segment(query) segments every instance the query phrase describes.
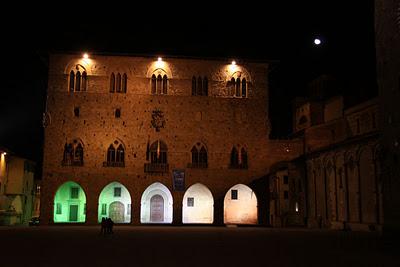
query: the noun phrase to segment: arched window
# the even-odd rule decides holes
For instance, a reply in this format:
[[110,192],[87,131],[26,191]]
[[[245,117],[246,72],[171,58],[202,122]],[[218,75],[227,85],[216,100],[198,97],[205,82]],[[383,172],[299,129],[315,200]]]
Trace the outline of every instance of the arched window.
[[188,163],[188,167],[193,168],[207,168],[207,151],[203,145],[199,142],[197,144],[192,147],[191,152],[192,157],[192,161],[189,165]]
[[158,75],[157,78],[157,94],[161,94],[162,83],[162,79],[161,75]]
[[[122,144],[120,144],[117,140],[113,142],[115,143],[110,145],[107,151],[107,161],[103,163],[103,166],[106,167],[123,167],[125,166],[124,161],[124,148]],[[117,149],[115,149],[114,145],[117,146]]]
[[168,80],[166,75],[164,75],[163,78],[163,94],[167,94],[167,86]]
[[229,94],[230,96],[234,96],[235,94],[235,78],[232,77],[231,79],[231,83],[229,87],[230,87],[230,91]]
[[204,146],[202,146],[199,153],[199,164],[203,166],[207,166],[208,162],[207,152]]
[[240,166],[238,167],[246,169],[248,168],[248,161],[247,150],[246,152],[245,148],[241,148],[240,162]]
[[81,167],[83,164],[83,148],[81,144],[82,143],[78,143],[78,144],[75,149],[75,153],[73,154],[75,154],[74,161],[78,163]]
[[152,94],[156,94],[156,77],[153,73],[151,81],[151,92]]
[[122,91],[120,92],[125,93],[126,93],[127,89],[127,76],[125,72],[122,77]]
[[236,95],[235,93],[236,97],[240,97],[240,87],[241,83],[240,82],[240,78],[237,78],[236,81]]
[[115,152],[116,152],[114,146],[111,144],[108,149],[107,152],[107,163],[115,162],[116,157]]
[[203,94],[204,96],[208,96],[208,81],[207,77],[204,77],[203,82]]
[[116,92],[121,92],[121,74],[119,73],[117,74],[116,87]]
[[110,79],[110,91],[111,93],[115,92],[115,77],[114,73],[112,73]]
[[243,78],[242,83],[242,97],[245,97],[243,98],[247,97],[247,85],[246,80],[247,79]]
[[230,167],[233,168],[238,168],[239,164],[239,161],[238,152],[236,148],[237,147],[233,147],[231,152]]
[[73,71],[71,71],[70,74],[70,78],[69,80],[70,84],[69,88],[72,93],[74,91],[75,75]]
[[192,94],[193,96],[197,95],[196,88],[197,83],[196,82],[196,78],[194,75],[192,78]]
[[81,85],[80,87],[81,83],[81,75],[79,71],[76,73],[76,82],[75,91],[80,91]]
[[117,149],[116,158],[116,162],[123,163],[124,161],[124,149],[122,145],[123,144],[120,144]]
[[192,167],[194,167],[198,164],[199,160],[199,153],[196,147],[194,145],[191,151],[192,157]]
[[83,166],[83,158],[84,154],[83,151],[83,147],[80,141],[76,140],[75,140],[71,143],[65,143],[64,150],[62,165],[65,166]]
[[86,71],[83,71],[82,76],[82,91],[86,91],[87,85],[87,75]]
[[150,146],[150,150],[151,162],[153,164],[167,164],[167,148],[166,144],[162,141],[159,140],[155,142]]
[[198,82],[197,89],[198,87],[197,93],[198,95],[202,95],[203,93],[202,89],[203,90],[202,78],[200,77],[198,77]]

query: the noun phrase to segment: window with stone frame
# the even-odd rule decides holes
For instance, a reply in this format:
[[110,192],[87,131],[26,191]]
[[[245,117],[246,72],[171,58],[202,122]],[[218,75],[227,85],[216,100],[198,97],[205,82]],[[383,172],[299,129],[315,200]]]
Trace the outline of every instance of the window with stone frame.
[[169,82],[168,77],[164,72],[160,70],[161,71],[157,71],[157,73],[153,74],[151,78],[151,94],[156,95],[167,95],[168,91],[168,84]]
[[69,74],[69,92],[75,92],[86,91],[87,89],[87,82],[88,78],[87,77],[87,73],[83,66],[79,64],[75,66],[75,69],[71,70]]
[[122,73],[122,74],[118,72],[116,73],[112,72],[110,76],[110,90],[109,88],[110,93],[126,93],[127,91],[127,80],[128,78],[126,73]]
[[237,200],[238,198],[238,190],[234,189],[232,189],[231,192],[231,199],[233,200]]
[[197,144],[192,147],[191,152],[192,160],[191,164],[188,164],[188,167],[193,168],[207,168],[208,166],[208,160],[207,151],[204,145],[202,145],[199,141]]
[[63,160],[62,161],[62,166],[83,166],[83,162],[84,152],[82,143],[78,140],[76,139],[72,141],[74,142],[69,143],[65,143],[64,148]]
[[228,83],[228,95],[232,97],[241,98],[247,98],[248,96],[248,80],[239,73],[235,73]]
[[188,197],[187,200],[187,207],[194,207],[194,198],[192,197]]
[[208,81],[207,77],[202,77],[200,76],[196,78],[194,75],[192,78],[192,95],[195,96],[208,96]]
[[123,144],[116,140],[115,142],[108,147],[107,152],[106,160],[103,164],[103,167],[125,167],[125,162],[124,164],[125,156],[125,150]]
[[248,157],[247,150],[243,147],[238,148],[234,146],[231,151],[230,158],[230,168],[235,169],[247,169],[248,167]]
[[114,187],[114,197],[121,197],[121,187]]

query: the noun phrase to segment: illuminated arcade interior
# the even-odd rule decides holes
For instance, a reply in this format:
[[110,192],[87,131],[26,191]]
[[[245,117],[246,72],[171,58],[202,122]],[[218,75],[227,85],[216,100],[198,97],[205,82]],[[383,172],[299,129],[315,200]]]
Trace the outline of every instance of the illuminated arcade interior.
[[[81,223],[85,222],[86,216],[86,196],[84,191],[79,184],[69,181],[60,186],[56,193],[54,200],[54,223]],[[247,186],[242,184],[238,184],[229,189],[224,198],[224,224],[257,224],[257,199],[255,193]],[[148,187],[142,194],[140,212],[140,223],[147,223],[170,224],[173,218],[173,199],[171,193],[167,187],[159,182],[155,182]],[[212,224],[214,220],[214,201],[212,193],[207,187],[200,183],[196,183],[188,188],[184,195],[182,205],[182,222],[185,224]],[[116,223],[131,223],[131,197],[129,192],[125,186],[118,182],[112,182],[103,188],[98,199],[98,222],[101,222],[103,217],[109,217]]]
[[103,217],[108,217],[112,219],[116,223],[130,223],[131,219],[131,197],[128,191],[125,186],[117,182],[112,182],[105,187],[101,192],[99,197],[98,212],[98,220],[100,223]]
[[85,222],[86,216],[86,197],[84,191],[81,186],[74,182],[69,181],[60,186],[56,193],[54,201],[54,223],[80,223]]
[[194,223],[210,224],[213,223],[214,203],[213,197],[209,189],[205,186],[199,183],[197,183],[188,188],[184,195],[183,199],[182,208],[182,222],[187,224]]
[[173,199],[171,194],[168,188],[162,184],[158,182],[151,185],[146,189],[142,195],[141,202],[141,219],[140,217],[141,223],[163,223],[165,224],[172,223],[173,205]]
[[224,201],[224,224],[257,224],[257,199],[255,193],[247,186],[242,184],[238,184],[229,189],[225,196]]

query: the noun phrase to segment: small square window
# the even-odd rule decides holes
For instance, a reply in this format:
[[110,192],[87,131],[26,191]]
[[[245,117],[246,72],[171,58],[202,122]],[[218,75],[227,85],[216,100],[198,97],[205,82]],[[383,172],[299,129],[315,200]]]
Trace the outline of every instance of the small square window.
[[284,199],[288,199],[289,197],[289,193],[288,195],[289,192],[288,191],[284,191]]
[[80,115],[80,108],[79,107],[75,107],[74,110],[74,115],[75,117],[79,117]]
[[288,176],[286,175],[282,178],[284,178],[284,184],[288,184]]
[[61,203],[57,203],[56,206],[56,214],[62,214],[62,207]]
[[121,187],[115,187],[114,190],[114,197],[121,197]]
[[231,190],[231,199],[233,200],[237,200],[238,198],[238,190]]
[[115,112],[115,118],[120,118],[121,116],[121,109],[116,109]]
[[73,199],[78,199],[79,195],[79,188],[77,187],[71,187],[70,190],[70,198]]
[[190,207],[194,207],[194,198],[192,197],[188,197],[187,200],[187,206]]

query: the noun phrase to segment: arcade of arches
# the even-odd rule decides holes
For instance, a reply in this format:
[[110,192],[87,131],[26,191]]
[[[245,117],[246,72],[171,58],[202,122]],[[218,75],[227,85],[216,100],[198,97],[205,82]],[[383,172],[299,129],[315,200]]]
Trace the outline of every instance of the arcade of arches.
[[[171,192],[166,186],[159,182],[155,182],[147,187],[141,196],[140,209],[140,222],[144,224],[171,224],[173,221],[173,198]],[[70,181],[61,185],[56,192],[54,200],[54,223],[82,223],[86,222],[86,196],[82,187],[75,182]],[[257,224],[257,199],[253,190],[244,184],[239,184],[232,187],[225,195],[223,212],[225,224]],[[113,182],[106,185],[101,191],[98,200],[97,221],[100,223],[103,217],[109,217],[116,223],[131,223],[132,205],[131,196],[127,188],[122,184],[118,182]],[[182,202],[182,223],[187,224],[212,224],[214,221],[214,199],[210,190],[204,184],[196,183],[189,187],[184,194]]]

